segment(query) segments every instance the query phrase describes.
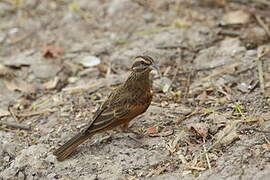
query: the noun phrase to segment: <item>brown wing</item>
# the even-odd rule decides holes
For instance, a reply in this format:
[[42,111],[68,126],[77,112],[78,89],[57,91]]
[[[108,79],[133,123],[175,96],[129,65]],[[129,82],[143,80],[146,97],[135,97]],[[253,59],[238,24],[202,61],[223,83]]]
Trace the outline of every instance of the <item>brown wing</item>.
[[[130,98],[134,99],[134,97],[131,97],[129,93],[121,92],[119,92],[122,89],[118,89],[118,91],[114,91],[108,98],[104,103],[96,112],[91,123],[85,131],[92,133],[100,130],[111,129],[111,128],[126,122],[132,119],[145,111],[148,107],[150,103],[140,104],[134,103],[129,103],[130,101],[129,97]],[[119,93],[122,96],[120,97],[119,98]]]
[[[126,93],[121,93],[122,87],[119,87],[119,88],[112,92],[105,101],[98,109],[95,113],[92,119],[92,121],[90,121],[88,126],[84,131],[94,132],[107,127],[108,126],[109,126],[114,119],[117,119],[129,113],[129,109],[124,107],[123,105],[127,103],[123,102],[123,99],[127,99],[125,97]],[[119,94],[121,94],[121,97],[120,99]]]
[[109,108],[105,110],[101,113],[100,114],[87,129],[88,132],[92,133],[100,130],[104,130],[112,124],[113,122],[118,120],[126,116],[130,113],[130,109],[123,109],[123,107],[113,109]]

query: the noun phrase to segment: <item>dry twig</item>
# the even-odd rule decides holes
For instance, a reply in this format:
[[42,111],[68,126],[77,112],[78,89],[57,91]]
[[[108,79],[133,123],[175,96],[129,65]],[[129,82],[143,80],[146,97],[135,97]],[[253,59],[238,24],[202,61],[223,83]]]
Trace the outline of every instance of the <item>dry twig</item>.
[[208,154],[206,150],[205,143],[205,138],[204,141],[204,145],[203,143],[204,153],[205,151],[204,155],[205,154],[208,166],[208,167],[211,171],[211,166]]

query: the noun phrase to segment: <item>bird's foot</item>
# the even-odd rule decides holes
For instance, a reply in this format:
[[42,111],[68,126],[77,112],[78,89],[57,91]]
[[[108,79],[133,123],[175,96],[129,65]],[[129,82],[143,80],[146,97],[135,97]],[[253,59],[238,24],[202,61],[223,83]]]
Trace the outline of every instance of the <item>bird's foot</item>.
[[122,128],[122,132],[126,133],[130,133],[134,134],[136,139],[140,139],[145,136],[143,135],[145,134],[139,133],[141,132],[133,131],[132,129],[125,127],[127,128]]

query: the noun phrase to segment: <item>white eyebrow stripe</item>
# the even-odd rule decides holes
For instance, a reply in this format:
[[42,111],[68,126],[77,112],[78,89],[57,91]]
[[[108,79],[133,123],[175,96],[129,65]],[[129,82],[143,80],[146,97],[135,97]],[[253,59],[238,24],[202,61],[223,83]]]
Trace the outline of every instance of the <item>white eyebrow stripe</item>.
[[148,65],[149,65],[153,62],[149,62],[149,60],[146,60],[142,58],[138,58],[134,61],[138,62],[142,61]]

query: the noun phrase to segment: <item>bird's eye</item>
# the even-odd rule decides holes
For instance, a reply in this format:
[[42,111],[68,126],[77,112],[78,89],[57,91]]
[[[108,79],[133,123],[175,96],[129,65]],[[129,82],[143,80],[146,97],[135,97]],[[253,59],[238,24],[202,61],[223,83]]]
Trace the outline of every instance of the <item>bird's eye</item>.
[[149,65],[145,62],[143,61],[140,61],[140,64],[145,66]]

